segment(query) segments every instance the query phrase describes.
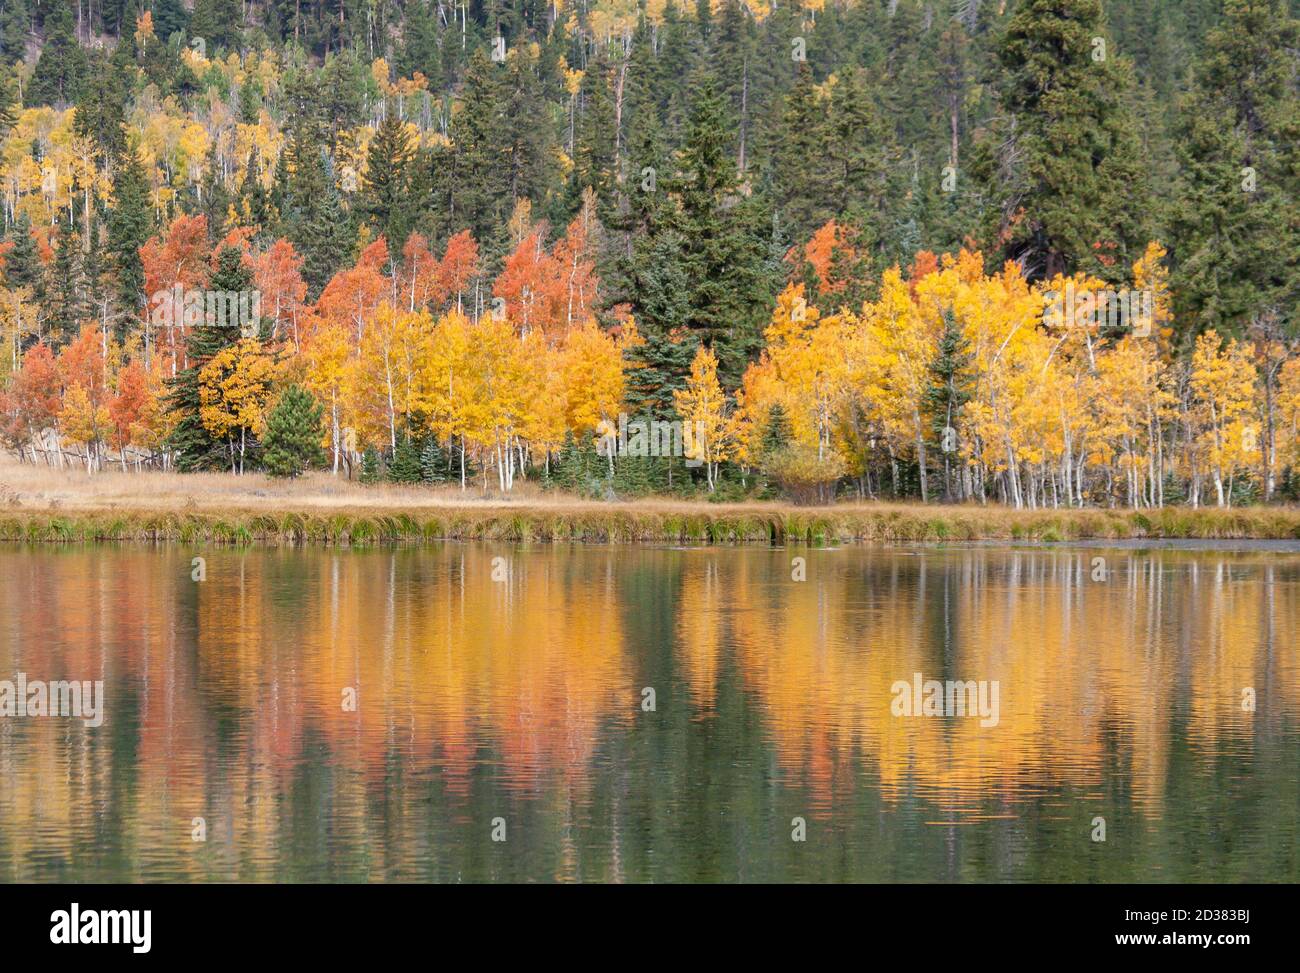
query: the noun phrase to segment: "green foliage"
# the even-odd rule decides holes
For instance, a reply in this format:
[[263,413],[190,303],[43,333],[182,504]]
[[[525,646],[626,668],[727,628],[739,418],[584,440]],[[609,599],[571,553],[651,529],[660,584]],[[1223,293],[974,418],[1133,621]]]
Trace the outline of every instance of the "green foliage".
[[766,458],[779,456],[793,441],[793,429],[786,410],[780,402],[776,402],[770,407],[759,443],[758,461],[761,466]]
[[437,484],[447,482],[451,475],[451,471],[448,456],[433,435],[427,435],[419,455],[419,481],[429,484]]
[[323,409],[308,392],[295,383],[286,388],[268,415],[262,440],[264,466],[269,474],[279,477],[296,477],[309,467],[321,465],[325,462],[325,453],[321,445]]
[[128,152],[114,183],[114,204],[107,217],[108,240],[107,244],[108,258],[113,270],[118,299],[127,318],[144,305],[146,298],[143,266],[139,251],[153,231],[152,210],[143,168],[135,152]]
[[989,130],[989,138],[998,140],[995,163],[985,170],[989,191],[1008,202],[997,215],[1002,257],[1024,261],[1031,278],[1083,271],[1109,280],[1125,274],[1149,237],[1148,208],[1131,204],[1146,195],[1146,177],[1135,120],[1128,100],[1132,85],[1131,72],[1106,34],[1101,0],[1025,0],[1017,6],[999,46],[1001,104],[1006,122]]
[[379,453],[372,447],[367,447],[363,452],[359,481],[367,485],[379,482],[383,479],[384,474]]
[[31,78],[24,91],[24,100],[27,107],[49,106],[64,107],[79,101],[87,80],[88,66],[86,54],[77,42],[70,5],[62,0],[56,0],[44,19],[45,41]]
[[[222,350],[236,342],[241,335],[238,329],[206,322],[190,329],[186,338],[186,367],[169,380],[163,406],[174,415],[175,423],[166,443],[167,448],[176,453],[176,468],[182,472],[223,469],[227,462],[222,454],[223,444],[213,438],[203,423],[200,414],[200,392],[199,373],[203,366]],[[240,250],[235,247],[225,247],[218,256],[218,265],[210,283],[211,289],[237,292],[251,288],[251,272],[243,266]]]
[[387,477],[391,482],[404,483],[418,483],[422,478],[419,446],[409,436],[405,436],[397,442],[393,457],[387,471]]

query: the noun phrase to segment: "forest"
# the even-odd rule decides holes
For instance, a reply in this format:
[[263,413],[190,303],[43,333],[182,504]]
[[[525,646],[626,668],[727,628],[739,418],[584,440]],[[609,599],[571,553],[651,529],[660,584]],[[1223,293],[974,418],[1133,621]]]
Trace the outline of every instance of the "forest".
[[[522,481],[606,501],[663,495],[826,504],[840,498],[1007,504],[1016,508],[1222,506],[1300,501],[1300,2],[1294,0],[696,0],[555,0],[246,0],[0,0],[0,444],[21,462],[60,468],[329,474],[506,496]],[[610,448],[609,432],[631,419],[682,426],[681,450],[646,456]]]

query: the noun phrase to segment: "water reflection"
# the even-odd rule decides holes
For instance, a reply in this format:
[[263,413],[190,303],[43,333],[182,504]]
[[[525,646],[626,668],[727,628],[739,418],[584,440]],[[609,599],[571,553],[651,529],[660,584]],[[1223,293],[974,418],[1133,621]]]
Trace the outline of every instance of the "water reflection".
[[[452,545],[391,550],[206,550],[206,581],[191,581],[191,551],[166,546],[0,549],[0,678],[104,679],[108,711],[98,730],[67,719],[0,719],[0,878],[7,880],[1070,880],[1298,880],[1300,555],[1262,550],[1228,553],[1133,549],[838,551]],[[890,686],[919,672],[938,680],[993,680],[1000,685],[1000,720],[893,717]],[[808,820],[808,841],[791,841],[792,818]],[[793,556],[807,558],[806,581],[792,581]],[[1097,816],[1107,820],[1106,842],[1090,840]],[[493,818],[505,821],[506,841],[491,841]]]

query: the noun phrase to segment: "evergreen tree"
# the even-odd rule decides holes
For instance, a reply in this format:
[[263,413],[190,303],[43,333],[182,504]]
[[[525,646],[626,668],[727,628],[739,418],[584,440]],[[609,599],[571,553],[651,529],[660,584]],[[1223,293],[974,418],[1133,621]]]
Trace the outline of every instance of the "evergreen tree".
[[[174,424],[166,445],[176,456],[176,467],[181,473],[225,468],[224,443],[214,438],[202,423],[199,375],[200,369],[218,353],[238,340],[241,332],[224,324],[206,321],[188,330],[186,342],[186,366],[167,382],[165,406],[173,415]],[[234,292],[252,289],[251,272],[244,267],[240,249],[227,245],[218,256],[218,265],[209,285],[212,290]]]
[[1101,0],[1024,0],[1012,15],[998,53],[1004,74],[1000,100],[1011,129],[996,127],[989,134],[1000,142],[995,165],[983,173],[989,193],[1004,201],[995,232],[1004,243],[998,257],[1022,261],[1032,279],[1082,271],[1110,280],[1122,275],[1139,255],[1149,235],[1141,208],[1129,204],[1145,195],[1145,170],[1141,163],[1133,116],[1129,104],[1130,70],[1107,45]]
[[143,168],[135,152],[127,152],[124,163],[118,171],[113,185],[114,202],[107,218],[108,239],[107,246],[109,264],[113,269],[117,295],[125,319],[129,320],[145,303],[143,266],[139,251],[151,235],[153,230],[152,209]]
[[759,345],[761,323],[767,315],[770,283],[764,272],[764,248],[755,225],[756,210],[752,202],[739,198],[734,157],[728,148],[729,136],[724,127],[723,106],[711,76],[705,75],[696,87],[690,126],[681,158],[681,166],[672,186],[681,201],[676,221],[682,244],[682,268],[687,282],[688,327],[717,353],[722,381],[734,389],[749,357]]
[[239,0],[196,0],[188,31],[192,37],[202,38],[209,52],[214,55],[220,49],[232,50],[238,47],[241,39],[242,9]]
[[77,102],[82,95],[88,72],[87,59],[74,34],[71,10],[66,0],[55,0],[53,8],[44,19],[45,41],[31,78],[25,90],[25,102],[28,107],[50,106],[61,107]]
[[795,86],[786,98],[780,133],[771,163],[774,197],[778,202],[783,225],[795,240],[805,239],[816,229],[836,214],[828,183],[829,148],[827,139],[826,106],[819,103],[811,70],[806,62],[799,65]]
[[1191,334],[1210,327],[1239,335],[1266,319],[1293,319],[1300,288],[1300,224],[1295,213],[1300,194],[1300,101],[1296,93],[1297,58],[1278,55],[1300,46],[1300,22],[1289,15],[1283,0],[1226,0],[1224,22],[1209,34],[1196,72],[1197,85],[1180,134],[1182,173],[1174,222],[1177,267],[1173,282],[1176,317]]
[[391,253],[400,252],[412,225],[410,186],[415,153],[410,134],[404,122],[393,111],[381,123],[369,145],[365,178],[361,193],[361,207],[374,224],[378,232],[387,238]]
[[289,154],[292,174],[283,190],[282,231],[303,257],[303,276],[309,287],[308,298],[314,299],[349,257],[356,238],[333,178],[332,168],[322,146],[314,148],[305,132],[300,131],[292,137],[284,153]]
[[787,412],[780,402],[775,402],[769,409],[761,435],[758,452],[760,465],[785,450],[793,440],[793,429]]
[[12,288],[31,287],[33,296],[39,300],[43,290],[44,274],[30,220],[27,214],[22,212],[10,230],[9,241],[14,245],[4,261],[6,282]]
[[24,60],[28,35],[31,27],[31,17],[28,0],[6,0],[0,13],[0,58],[8,65],[14,65]]
[[944,328],[935,357],[928,367],[931,380],[923,395],[922,406],[929,419],[930,427],[944,460],[944,476],[945,502],[952,499],[951,462],[957,449],[956,430],[963,406],[974,396],[973,381],[969,371],[973,356],[951,308],[945,308],[943,312]]
[[433,3],[425,0],[415,0],[405,5],[401,43],[395,64],[399,77],[410,77],[418,71],[428,79],[431,92],[441,90],[443,81],[442,58],[438,38],[437,14]]
[[7,65],[0,63],[0,139],[4,138],[12,128],[17,118],[16,106],[17,102],[14,78]]
[[323,409],[308,392],[295,383],[285,389],[267,417],[262,441],[263,449],[263,464],[270,475],[278,477],[296,477],[309,467],[323,465],[325,461],[325,453],[321,445]]
[[117,160],[126,150],[125,114],[126,108],[126,86],[122,77],[102,54],[96,54],[89,66],[88,75],[76,107],[73,130],[79,135],[94,140],[100,162],[106,166]]
[[45,317],[51,334],[56,342],[70,340],[79,330],[81,320],[89,313],[85,298],[85,284],[83,260],[77,235],[69,226],[64,226],[56,240],[54,258],[48,266],[48,276],[44,289],[46,300]]
[[363,451],[359,482],[369,485],[379,482],[383,476],[382,466],[378,452],[372,447],[366,447]]
[[406,435],[397,442],[392,461],[387,471],[387,477],[390,481],[400,483],[413,483],[420,482],[422,474],[419,449],[410,436]]
[[438,442],[437,437],[431,434],[426,437],[420,452],[419,461],[421,482],[432,484],[445,483],[449,477],[449,463],[447,455]]

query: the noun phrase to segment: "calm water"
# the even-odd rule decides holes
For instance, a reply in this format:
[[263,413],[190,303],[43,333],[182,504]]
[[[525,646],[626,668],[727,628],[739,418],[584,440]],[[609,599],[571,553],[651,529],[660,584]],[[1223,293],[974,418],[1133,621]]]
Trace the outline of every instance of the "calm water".
[[[0,547],[0,678],[104,680],[107,711],[98,729],[73,718],[0,718],[0,880],[509,881],[1300,881],[1300,553],[1277,549],[1208,550],[1074,549],[773,550],[451,545],[415,549],[194,551],[177,547]],[[1000,719],[892,716],[892,684],[923,677],[998,682]],[[190,580],[194,555],[206,556],[206,581]],[[794,556],[806,557],[806,582],[791,581]],[[807,840],[792,841],[793,818],[804,819]],[[196,817],[206,822],[206,842],[192,840]],[[1095,818],[1105,818],[1106,841],[1094,841]],[[1243,689],[1255,690],[1255,712],[1243,709]],[[1093,581],[1098,556],[1108,577]]]

